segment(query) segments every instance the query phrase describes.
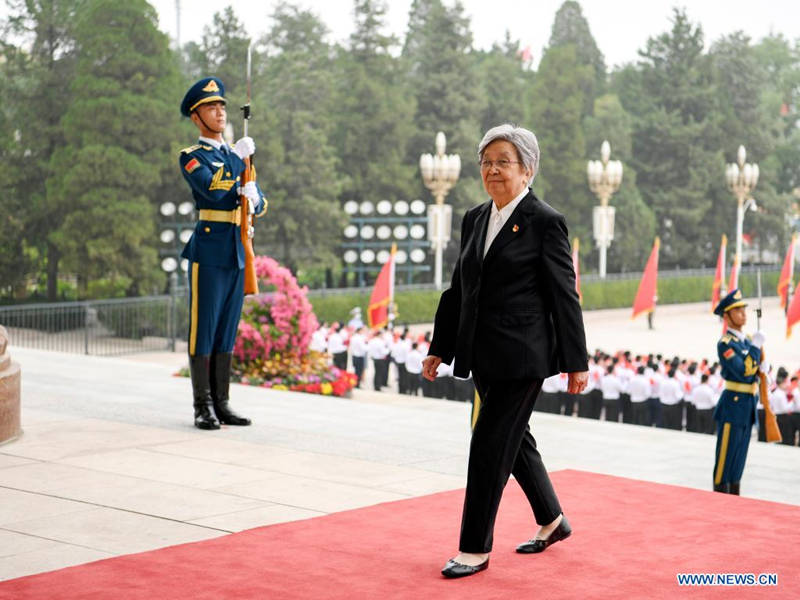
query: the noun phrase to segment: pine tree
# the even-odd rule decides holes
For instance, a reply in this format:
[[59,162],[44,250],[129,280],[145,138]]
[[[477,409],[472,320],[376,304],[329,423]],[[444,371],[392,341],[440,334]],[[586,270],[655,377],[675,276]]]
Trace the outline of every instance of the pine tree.
[[[449,193],[445,202],[453,206],[453,239],[445,251],[444,265],[454,265],[459,246],[459,228],[464,210],[486,200],[477,163],[477,146],[484,132],[480,128],[481,116],[485,102],[477,76],[478,71],[477,58],[472,49],[472,37],[468,18],[460,1],[447,8],[440,0],[419,0],[412,3],[407,36],[403,55],[408,75],[408,84],[416,99],[415,132],[410,142],[406,159],[409,164],[418,165],[420,154],[433,152],[435,137],[438,131],[444,132],[447,140],[446,153],[459,155],[461,159],[461,171],[459,180]],[[418,196],[429,201],[430,193],[422,184],[421,176],[417,170]]]
[[584,114],[590,114],[595,97],[604,93],[606,77],[606,67],[604,57],[591,33],[588,22],[583,15],[580,4],[573,0],[567,0],[561,6],[555,16],[548,48],[555,48],[561,46],[574,45],[576,50],[577,62],[582,65],[591,65],[595,77],[586,80],[584,91],[585,96]]
[[162,199],[163,171],[176,172],[175,157],[170,151],[176,137],[177,106],[180,100],[181,88],[175,58],[169,50],[167,37],[157,29],[157,12],[144,0],[131,0],[124,5],[110,0],[88,0],[75,27],[75,40],[80,53],[76,73],[70,85],[72,99],[61,121],[66,144],[55,152],[51,161],[52,176],[47,180],[48,196],[54,198],[61,211],[61,225],[53,236],[68,268],[78,276],[80,296],[86,296],[89,281],[96,278],[117,279],[126,283],[129,294],[137,294],[142,287],[148,289],[160,278],[155,251],[155,207]]
[[671,31],[649,39],[637,65],[627,67],[615,75],[614,88],[626,109],[634,118],[632,165],[638,176],[637,182],[644,201],[655,212],[661,243],[660,264],[667,268],[679,266],[694,267],[711,264],[713,249],[718,243],[719,231],[713,231],[708,221],[713,205],[711,197],[722,192],[724,184],[724,159],[720,148],[719,115],[717,108],[717,92],[712,79],[709,58],[703,52],[704,38],[701,26],[691,24],[685,12],[675,9]]
[[547,49],[540,64],[527,104],[529,108],[528,121],[538,138],[541,153],[540,170],[534,181],[534,189],[540,197],[566,216],[571,235],[577,235],[583,239],[588,239],[591,231],[591,208],[594,202],[586,180],[586,149],[582,125],[585,83],[593,76],[590,66],[579,64],[574,44]]
[[[3,237],[5,241],[4,256],[14,257],[8,262],[17,264],[8,275],[8,286],[21,281],[30,273],[29,269],[44,272],[47,300],[56,301],[61,254],[55,234],[61,223],[62,208],[50,193],[46,185],[54,152],[65,143],[60,122],[71,96],[68,82],[73,78],[75,64],[75,49],[72,31],[76,14],[81,10],[82,3],[63,0],[20,1],[8,3],[9,15],[3,27],[2,58],[2,71],[7,101],[3,109],[7,123],[4,159],[4,205],[9,208],[3,225],[12,229]],[[20,226],[24,240],[20,240]],[[32,264],[28,256],[35,258]]]
[[502,43],[495,43],[489,52],[479,53],[478,81],[483,84],[483,110],[481,116],[481,130],[485,131],[492,127],[508,122],[524,125],[525,112],[524,103],[520,100],[525,97],[533,78],[533,73],[524,69],[519,50],[519,42],[511,39],[510,34],[507,30]]
[[348,49],[340,49],[337,60],[336,97],[335,103],[338,108],[331,116],[335,123],[335,129],[332,139],[348,178],[340,197],[342,202],[349,200],[410,200],[415,190],[416,166],[404,161],[413,129],[414,99],[405,89],[399,61],[391,56],[390,50],[398,41],[383,33],[386,8],[386,2],[378,0],[355,0],[354,5],[356,27],[351,37]]
[[268,52],[254,86],[254,115],[252,128],[257,144],[255,163],[258,169],[260,185],[269,199],[269,212],[265,219],[259,220],[256,239],[257,251],[266,251],[295,271],[302,265],[332,266],[340,262],[337,257],[344,217],[338,201],[343,182],[331,142],[334,80],[332,52],[325,40],[326,28],[315,14],[281,2],[272,15],[274,25],[262,41]]

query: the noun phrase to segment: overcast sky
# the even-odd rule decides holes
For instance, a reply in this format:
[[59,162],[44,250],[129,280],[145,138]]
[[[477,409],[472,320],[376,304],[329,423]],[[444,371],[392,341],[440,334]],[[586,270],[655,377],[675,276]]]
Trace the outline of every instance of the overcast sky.
[[[771,32],[780,33],[792,40],[800,38],[800,0],[585,0],[580,2],[593,34],[610,67],[637,59],[637,49],[642,48],[648,38],[668,30],[673,6],[686,6],[691,21],[702,23],[707,44],[723,35],[741,29],[756,41]],[[480,48],[488,48],[496,41],[503,39],[506,30],[525,47],[530,45],[537,63],[548,40],[554,16],[564,0],[462,0],[466,13],[470,16],[475,45]],[[215,13],[230,4],[252,35],[260,35],[268,30],[275,0],[233,0],[229,2],[209,0],[181,0],[181,42],[200,39],[204,26],[210,23]],[[332,41],[344,41],[352,30],[352,0],[301,0],[298,4],[315,12],[330,29]],[[402,39],[405,32],[411,0],[389,0],[388,29]],[[176,0],[150,0],[159,12],[160,28],[174,38],[176,33]]]

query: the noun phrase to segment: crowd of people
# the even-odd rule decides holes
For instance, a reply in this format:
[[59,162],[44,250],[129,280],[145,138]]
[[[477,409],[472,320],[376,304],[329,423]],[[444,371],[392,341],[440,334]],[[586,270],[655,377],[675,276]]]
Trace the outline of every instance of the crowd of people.
[[[716,430],[713,413],[724,386],[719,364],[704,359],[699,361],[676,357],[665,357],[659,354],[637,355],[624,351],[611,355],[598,350],[590,359],[590,381],[585,390],[577,396],[566,393],[566,374],[552,376],[544,381],[541,395],[535,407],[537,411],[634,424],[703,433],[714,434]],[[797,445],[800,432],[800,369],[790,374],[785,367],[779,367],[770,374],[769,399],[770,405],[777,418],[784,444]],[[764,406],[759,401],[759,440],[765,441]]]
[[[554,375],[544,381],[541,394],[535,405],[535,411],[710,434],[716,434],[713,412],[724,386],[718,362],[663,356],[659,354],[635,355],[624,350],[611,355],[599,350],[589,359],[590,379],[586,389],[579,395],[567,394],[567,374]],[[354,310],[352,320],[345,325],[323,323],[312,338],[311,349],[331,354],[334,365],[343,369],[352,368],[358,378],[358,387],[363,387],[365,374],[371,363],[371,387],[377,391],[388,389],[404,394],[470,402],[474,395],[474,385],[471,378],[465,380],[453,377],[452,365],[440,364],[435,382],[421,378],[422,364],[430,344],[430,332],[413,335],[407,327],[371,331],[361,321],[359,312]],[[769,395],[770,405],[777,418],[784,444],[800,445],[800,369],[792,373],[782,366],[772,370]],[[759,440],[765,441],[764,408],[759,401]]]
[[[358,379],[357,387],[361,388],[370,384],[374,390],[381,391],[386,389],[403,394],[470,402],[474,395],[474,386],[471,378],[466,380],[453,377],[452,366],[443,364],[439,367],[436,380],[432,382],[422,377],[422,361],[427,356],[431,333],[427,332],[415,335],[406,327],[371,330],[361,322],[360,313],[354,310],[352,319],[344,326],[337,322],[322,324],[312,337],[310,350],[330,353],[334,365],[342,369],[352,368]],[[364,381],[371,365],[371,382]]]

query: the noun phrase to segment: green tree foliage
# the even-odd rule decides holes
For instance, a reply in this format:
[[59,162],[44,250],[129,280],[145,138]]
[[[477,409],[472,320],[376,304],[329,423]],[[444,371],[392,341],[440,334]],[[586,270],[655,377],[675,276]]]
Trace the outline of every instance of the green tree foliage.
[[177,121],[175,107],[180,99],[180,82],[174,58],[169,49],[167,37],[158,30],[155,10],[143,0],[132,0],[121,6],[112,0],[87,0],[73,31],[80,58],[71,85],[71,100],[61,121],[66,143],[53,154],[47,186],[48,196],[60,210],[60,227],[50,236],[64,257],[65,266],[78,276],[79,295],[85,295],[89,279],[104,277],[128,282],[128,294],[149,290],[160,274],[156,260],[153,198],[157,199],[164,169],[174,169],[175,158],[170,152]]
[[350,36],[349,47],[338,49],[335,88],[335,104],[338,108],[334,115],[335,128],[332,137],[344,171],[349,175],[340,195],[341,202],[349,200],[411,200],[417,190],[416,177],[416,166],[405,161],[410,138],[413,132],[414,99],[404,86],[399,62],[391,56],[390,51],[397,43],[395,39],[384,34],[386,2],[379,0],[354,0],[355,32]]
[[[47,298],[56,300],[60,251],[53,238],[53,233],[60,225],[60,206],[48,193],[46,186],[53,154],[65,144],[60,122],[71,96],[69,82],[74,75],[75,48],[72,30],[76,15],[82,6],[81,2],[58,0],[20,1],[8,2],[9,16],[2,26],[2,71],[6,97],[3,108],[7,128],[4,136],[4,207],[9,207],[2,221],[3,253],[7,267],[2,276],[3,288],[25,282],[30,266],[46,277]],[[29,257],[39,259],[31,266]]]
[[589,24],[583,15],[580,4],[573,0],[568,0],[561,5],[555,16],[548,47],[553,48],[574,44],[577,55],[577,61],[583,65],[591,65],[595,77],[586,79],[584,85],[585,113],[590,113],[595,97],[603,93],[606,81],[606,68],[604,56],[599,49],[594,38],[591,33]]
[[[409,27],[402,57],[406,64],[407,83],[416,100],[416,111],[414,117],[415,132],[411,139],[406,161],[416,166],[422,153],[433,153],[436,133],[441,130],[446,136],[448,154],[458,154],[461,159],[461,171],[458,183],[448,194],[446,201],[453,206],[453,239],[445,251],[444,264],[449,268],[455,261],[459,246],[461,217],[466,209],[486,200],[477,163],[477,146],[484,132],[481,128],[481,117],[486,101],[478,81],[478,60],[472,49],[472,36],[468,18],[460,1],[448,7],[440,0],[414,0],[409,15]],[[423,186],[421,176],[417,168],[418,197],[430,200],[430,192]]]
[[519,42],[511,39],[508,30],[502,43],[495,43],[489,52],[479,53],[478,80],[483,83],[483,110],[480,116],[481,130],[485,131],[497,125],[509,122],[524,126],[525,111],[523,99],[533,79],[532,73],[524,69],[519,54]]
[[[555,15],[548,46],[535,72],[521,63],[518,42],[507,35],[489,50],[474,50],[469,20],[460,1],[412,0],[401,56],[394,55],[401,42],[384,33],[388,0],[353,0],[354,33],[342,46],[329,45],[325,25],[313,14],[285,1],[274,10],[269,31],[253,47],[253,115],[249,129],[258,146],[254,160],[271,208],[257,226],[256,247],[299,272],[319,274],[340,267],[344,200],[429,198],[418,169],[419,154],[433,151],[436,131],[447,135],[447,152],[461,155],[462,175],[446,200],[454,206],[454,235],[444,265],[454,264],[463,210],[486,200],[476,162],[476,147],[486,129],[509,120],[534,130],[543,156],[533,189],[567,216],[572,236],[582,238],[582,271],[591,273],[598,261],[592,238],[592,207],[598,203],[586,181],[586,159],[599,159],[600,143],[608,138],[614,158],[624,163],[623,185],[610,201],[617,208],[615,238],[608,252],[609,271],[642,269],[656,233],[662,237],[661,266],[688,268],[714,265],[721,232],[734,238],[736,203],[725,183],[724,170],[742,143],[762,173],[754,194],[760,211],[746,214],[744,232],[754,233],[758,248],[782,256],[788,240],[788,215],[800,184],[800,45],[773,34],[755,43],[735,31],[707,45],[702,31],[683,10],[674,10],[670,29],[646,42],[637,61],[607,75],[605,61],[578,2],[566,0]],[[18,293],[32,280],[47,281],[48,298],[56,299],[58,284],[78,277],[82,296],[94,290],[126,288],[131,295],[165,283],[157,264],[156,207],[162,202],[192,199],[175,161],[179,149],[194,142],[198,133],[189,121],[179,119],[178,105],[187,87],[202,76],[221,76],[229,99],[229,121],[242,133],[238,107],[245,101],[245,56],[250,40],[242,19],[230,6],[210,16],[201,40],[172,53],[156,25],[155,11],[143,0],[7,0],[9,14],[0,24],[0,73],[6,94],[0,113],[0,185],[4,191],[0,219],[0,295]]]
[[546,49],[533,84],[528,102],[530,113],[528,120],[538,139],[541,153],[540,168],[533,187],[540,197],[566,216],[571,236],[578,235],[581,239],[588,240],[591,232],[591,208],[594,202],[586,180],[586,151],[582,123],[586,84],[593,76],[590,66],[580,64],[574,44]]
[[[460,183],[448,194],[448,202],[454,205],[456,213],[483,200],[486,195],[481,191],[477,157],[477,145],[483,133],[480,128],[481,99],[479,89],[475,84],[477,71],[475,58],[472,53],[472,36],[462,3],[457,2],[451,7],[446,6],[439,0],[420,0],[413,3],[409,19],[409,31],[404,54],[409,74],[408,84],[416,99],[416,112],[414,116],[416,131],[410,143],[409,163],[416,164],[421,153],[434,151],[434,139],[437,131],[443,131],[447,139],[447,153],[460,154],[462,161]],[[429,193],[422,188],[420,179],[421,197],[429,197]],[[478,185],[469,186],[469,180]],[[460,214],[456,221],[460,224]]]
[[222,80],[226,88],[226,96],[230,96],[232,106],[239,106],[238,102],[246,97],[246,57],[250,40],[242,22],[233,10],[232,6],[228,6],[221,12],[216,12],[213,16],[211,24],[204,27],[201,43],[190,42],[183,48],[186,59],[186,74],[190,82],[209,76],[216,76]]
[[661,241],[660,264],[667,268],[682,265],[700,266],[709,262],[719,233],[712,230],[707,219],[712,209],[712,194],[722,192],[724,164],[720,147],[719,116],[716,110],[716,93],[711,74],[709,57],[703,53],[704,39],[701,27],[692,24],[685,12],[675,9],[671,31],[649,39],[637,65],[623,70],[615,79],[615,88],[625,108],[634,118],[632,165],[638,175],[638,186],[644,200],[656,214]]
[[[625,111],[616,95],[608,94],[595,99],[593,114],[583,121],[588,155],[595,160],[599,157],[602,142],[606,140],[611,144],[612,159],[622,161],[624,166],[623,179],[619,191],[612,196],[610,204],[616,208],[615,227],[615,238],[608,250],[607,263],[609,272],[641,271],[649,255],[655,234],[655,216],[650,208],[644,203],[636,183],[636,172],[631,163],[633,124],[632,117]],[[587,257],[589,265],[597,265],[599,251],[588,243],[580,248],[583,257],[591,250],[591,256]]]
[[282,2],[272,15],[273,27],[263,40],[267,53],[258,82],[254,84],[255,106],[260,120],[253,119],[253,133],[259,144],[255,160],[259,168],[259,180],[269,200],[269,213],[259,224],[258,243],[284,264],[296,270],[301,263],[336,264],[344,217],[338,201],[343,182],[339,172],[336,153],[331,143],[334,102],[334,79],[332,50],[325,40],[326,28],[315,14]]
[[[739,32],[722,38],[713,44],[709,53],[712,61],[712,72],[718,92],[719,112],[721,119],[721,145],[729,162],[735,162],[738,146],[744,143],[748,152],[748,160],[758,162],[761,170],[759,181],[754,193],[759,205],[758,213],[748,213],[744,222],[744,231],[753,233],[757,243],[763,247],[772,238],[775,244],[775,234],[783,230],[782,221],[790,199],[789,190],[781,194],[777,188],[781,162],[774,153],[777,144],[783,141],[784,129],[780,96],[771,92],[772,85],[768,80],[768,71],[759,67],[757,55],[748,38]],[[713,196],[714,206],[711,222],[730,235],[735,233],[736,204],[728,191]]]

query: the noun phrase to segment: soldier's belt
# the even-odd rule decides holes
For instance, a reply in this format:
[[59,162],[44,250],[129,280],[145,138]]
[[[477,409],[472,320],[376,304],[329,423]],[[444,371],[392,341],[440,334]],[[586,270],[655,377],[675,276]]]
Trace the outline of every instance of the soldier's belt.
[[746,383],[741,383],[725,380],[725,389],[732,391],[754,395],[756,394],[758,385],[757,383],[748,384]]
[[232,223],[238,226],[241,222],[240,210],[239,208],[231,210],[203,209],[199,209],[199,220],[204,221],[230,223]]

